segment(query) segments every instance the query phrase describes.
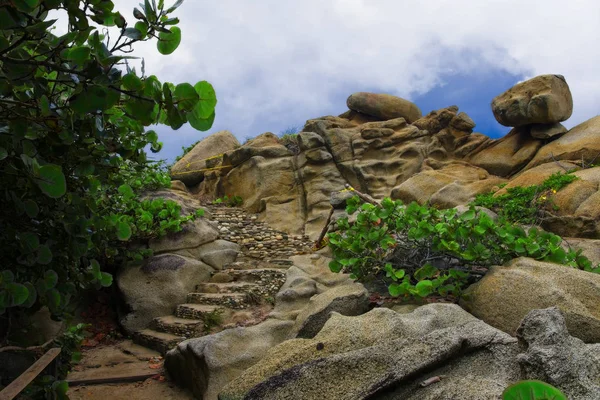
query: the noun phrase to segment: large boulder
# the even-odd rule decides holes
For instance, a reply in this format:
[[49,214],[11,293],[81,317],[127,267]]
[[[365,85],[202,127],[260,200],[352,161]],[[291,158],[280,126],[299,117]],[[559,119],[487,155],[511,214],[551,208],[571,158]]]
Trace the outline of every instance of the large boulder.
[[119,288],[128,307],[127,313],[122,317],[120,322],[127,332],[132,333],[146,327],[156,317],[172,314],[177,305],[185,303],[187,294],[194,291],[195,286],[210,279],[211,274],[214,270],[208,265],[200,261],[179,255],[168,254],[154,256],[147,260],[140,266],[125,266],[119,272],[116,279]]
[[221,158],[223,154],[238,148],[240,144],[237,139],[231,132],[224,130],[215,133],[203,139],[190,150],[185,156],[175,163],[171,169],[171,175],[173,179],[180,180],[188,186],[193,186],[199,183],[203,180],[206,168],[214,167]]
[[401,117],[406,119],[410,123],[420,118],[422,114],[419,108],[413,103],[407,100],[388,94],[379,94],[363,92],[351,94],[347,100],[347,105],[349,109],[378,118],[383,120],[387,120]]
[[335,314],[314,339],[290,339],[270,350],[266,356],[225,387],[218,396],[220,400],[262,399],[266,400],[295,399],[311,400],[324,399],[357,400],[367,398],[381,400],[449,400],[498,399],[506,387],[519,380],[536,379],[545,381],[557,387],[571,400],[585,400],[598,398],[600,393],[599,377],[600,344],[589,345],[569,335],[559,308],[532,311],[523,319],[515,339],[475,318],[452,304],[430,304],[402,314],[386,309],[376,309],[357,317],[346,317]]
[[518,84],[493,99],[492,104],[492,109],[494,116],[499,123],[505,126],[516,127],[532,124],[550,124],[565,121],[571,116],[573,109],[573,101],[569,87],[563,75],[541,75]]
[[461,306],[474,315],[489,324],[514,336],[521,321],[531,310],[557,306],[564,315],[570,334],[589,343],[600,343],[600,275],[578,270],[570,267],[524,258],[517,258],[505,266],[493,266],[479,282],[469,287],[461,301]]
[[542,147],[528,164],[526,168],[531,168],[538,165],[557,160],[561,160],[578,162],[580,166],[582,161],[587,165],[600,161],[600,122],[600,116],[596,116],[572,128],[565,134],[559,138]]
[[218,231],[213,223],[204,218],[200,217],[192,221],[183,224],[181,231],[169,234],[163,237],[150,240],[149,245],[155,254],[175,251],[185,249],[192,249],[202,245],[213,241],[217,239],[219,235]]
[[[404,315],[388,309],[376,309],[355,318],[334,314],[319,333],[313,339],[295,339],[286,341],[272,349],[263,359],[230,383],[219,395],[221,400],[301,398],[305,400],[318,399],[347,399],[384,398],[386,391],[392,389],[401,393],[389,398],[416,399],[455,399],[496,398],[503,388],[519,377],[515,358],[517,354],[516,340],[478,320],[453,304],[431,304]],[[444,375],[440,383],[418,389],[418,383],[430,377]],[[437,371],[443,365],[443,372]]]

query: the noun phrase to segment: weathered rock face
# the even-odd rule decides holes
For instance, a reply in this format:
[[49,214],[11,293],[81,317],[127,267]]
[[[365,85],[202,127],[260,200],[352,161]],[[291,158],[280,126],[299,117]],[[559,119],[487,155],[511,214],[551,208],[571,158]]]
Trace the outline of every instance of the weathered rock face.
[[492,110],[497,121],[504,126],[517,127],[532,124],[550,124],[564,121],[571,116],[573,108],[573,102],[570,90],[564,77],[560,75],[541,75],[516,85],[507,91],[492,100]]
[[332,273],[327,266],[327,259],[307,256],[297,256],[290,259],[295,263],[287,272],[287,279],[277,295],[275,308],[266,321],[251,327],[230,329],[217,334],[184,341],[167,354],[165,365],[175,381],[191,389],[196,397],[208,400],[216,399],[218,394],[225,385],[263,358],[271,348],[284,341],[295,337],[300,334],[309,336],[319,331],[327,321],[332,313],[341,313],[349,315],[357,315],[367,310],[367,294],[362,285],[355,283],[346,275]]
[[574,127],[558,139],[553,141],[541,148],[526,167],[528,169],[538,165],[556,160],[574,161],[578,161],[580,166],[582,160],[588,165],[599,160],[598,155],[600,152],[600,116],[597,116]]
[[362,92],[351,94],[347,100],[347,105],[349,109],[371,116],[385,120],[396,118],[404,118],[410,123],[415,121],[421,117],[421,111],[415,104],[401,98],[387,94],[378,94]]
[[185,303],[187,293],[191,292],[196,285],[208,280],[213,269],[208,265],[194,259],[172,254],[163,254],[149,258],[142,266],[133,266],[122,268],[117,277],[117,284],[130,310],[120,321],[124,328],[131,333],[144,328],[156,317],[171,314],[177,304]]
[[[334,314],[314,339],[290,339],[270,350],[266,357],[227,385],[219,395],[220,400],[301,398],[306,400],[328,398],[355,400],[367,398],[382,400],[402,399],[437,400],[497,399],[508,385],[522,379],[541,379],[561,389],[569,399],[590,399],[598,397],[600,370],[597,363],[600,353],[600,345],[586,345],[580,340],[570,336],[560,311],[556,308],[532,311],[523,320],[518,331],[518,340],[487,325],[454,305],[446,304],[431,304],[404,314],[385,309],[376,309],[358,317],[345,317]],[[420,384],[431,377],[441,377],[437,382],[427,385]]]
[[[517,85],[494,100],[493,108],[506,124],[516,127],[504,137],[493,140],[482,134],[473,132],[475,125],[473,120],[453,106],[433,111],[423,117],[414,104],[393,96],[368,93],[354,93],[348,100],[351,110],[339,116],[329,116],[308,120],[297,138],[297,148],[290,152],[272,132],[264,133],[240,147],[225,153],[215,169],[205,173],[200,184],[189,188],[191,192],[206,198],[236,195],[243,197],[243,208],[262,214],[260,219],[276,229],[297,235],[304,234],[315,240],[323,229],[331,209],[330,199],[349,185],[376,199],[388,196],[408,202],[428,203],[444,208],[467,204],[478,194],[488,192],[502,183],[525,182],[520,177],[539,165],[559,160],[569,168],[576,166],[588,168],[600,155],[600,117],[596,117],[568,131],[560,124],[572,112],[572,100],[567,84],[561,76],[543,75]],[[594,219],[598,215],[592,203],[595,182],[575,182],[563,192],[574,194],[583,208],[566,207],[557,213],[550,210],[544,227],[560,234],[572,236],[579,230],[587,237],[600,237],[600,231]]]
[[201,182],[205,173],[204,169],[216,166],[221,159],[220,155],[238,148],[240,145],[236,137],[230,131],[220,131],[205,138],[199,143],[170,169],[172,178],[183,182],[188,186],[192,186]]
[[461,303],[466,310],[487,323],[505,332],[514,335],[521,321],[531,310],[556,306],[561,310],[564,316],[570,333],[586,342],[600,342],[600,275],[550,263],[541,262],[526,258],[513,259],[508,265],[492,267],[482,280],[468,288]]

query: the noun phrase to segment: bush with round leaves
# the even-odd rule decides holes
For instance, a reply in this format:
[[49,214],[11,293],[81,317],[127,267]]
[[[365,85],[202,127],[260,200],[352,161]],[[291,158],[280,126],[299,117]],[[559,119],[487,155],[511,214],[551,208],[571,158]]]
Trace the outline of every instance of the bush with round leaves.
[[[132,67],[134,46],[139,42],[156,41],[158,53],[172,54],[181,42],[181,31],[177,26],[179,19],[171,15],[183,1],[167,6],[163,0],[146,1],[133,11],[134,22],[127,21],[108,0],[29,0],[5,2],[0,8],[0,261],[0,319],[10,318],[11,313],[33,311],[45,304],[57,318],[68,309],[70,299],[83,288],[109,286],[113,280],[105,267],[148,254],[128,250],[129,243],[163,235],[181,229],[181,225],[198,215],[181,216],[177,203],[165,200],[141,200],[142,191],[170,185],[165,169],[148,160],[144,148],[149,147],[156,153],[162,146],[156,132],[146,127],[159,123],[177,129],[186,123],[199,130],[209,130],[215,118],[216,94],[209,82],[171,84],[145,74],[144,60],[139,71]],[[68,21],[68,31],[60,36],[53,33],[56,20],[49,18],[62,11]]]
[[466,212],[459,214],[456,209],[441,210],[414,202],[408,205],[386,198],[378,205],[362,203],[357,196],[348,201],[346,210],[349,215],[358,211],[355,222],[350,223],[347,217],[337,221],[339,231],[328,233],[328,241],[333,253],[334,260],[329,264],[333,272],[349,272],[353,278],[362,281],[380,278],[387,282],[390,295],[420,298],[432,295],[459,297],[466,286],[483,276],[489,266],[502,264],[516,257],[522,256],[562,264],[600,274],[600,265],[594,266],[579,250],[565,249],[559,236],[533,227],[527,230],[522,227],[503,220],[494,221],[489,215],[471,206]]

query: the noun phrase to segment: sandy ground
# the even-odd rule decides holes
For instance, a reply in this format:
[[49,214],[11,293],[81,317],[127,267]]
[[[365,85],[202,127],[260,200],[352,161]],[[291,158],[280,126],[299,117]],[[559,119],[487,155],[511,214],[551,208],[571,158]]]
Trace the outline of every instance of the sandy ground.
[[[69,397],[73,400],[85,399],[90,400],[110,400],[114,399],[139,400],[151,400],[155,399],[168,400],[192,400],[193,396],[187,391],[176,386],[165,375],[163,367],[163,360],[159,353],[134,344],[129,339],[110,345],[104,345],[85,350],[81,361],[66,378],[70,382]],[[89,383],[90,380],[103,379],[113,381],[132,376],[145,376],[145,380],[123,383]]]

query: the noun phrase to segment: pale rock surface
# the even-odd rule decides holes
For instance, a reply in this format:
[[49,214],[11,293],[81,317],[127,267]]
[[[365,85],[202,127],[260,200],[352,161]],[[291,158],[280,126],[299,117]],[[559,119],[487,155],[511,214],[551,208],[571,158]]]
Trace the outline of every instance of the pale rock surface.
[[480,281],[468,288],[460,305],[476,317],[505,332],[514,335],[522,319],[532,310],[556,306],[563,312],[570,334],[589,343],[600,342],[600,275],[579,270],[561,265],[538,261],[527,258],[518,258],[503,266],[493,266]]
[[209,265],[197,260],[173,254],[163,254],[152,257],[144,262],[143,266],[124,266],[119,272],[116,278],[117,284],[129,309],[120,321],[125,330],[131,333],[146,328],[155,317],[171,314],[177,305],[186,302],[187,293],[194,291],[195,286],[210,279],[210,275],[213,270]]
[[200,142],[171,168],[171,175],[173,179],[179,180],[188,186],[196,185],[202,181],[205,173],[204,169],[216,166],[222,157],[215,157],[238,148],[240,144],[237,139],[231,132],[224,130],[213,134],[205,138]]

